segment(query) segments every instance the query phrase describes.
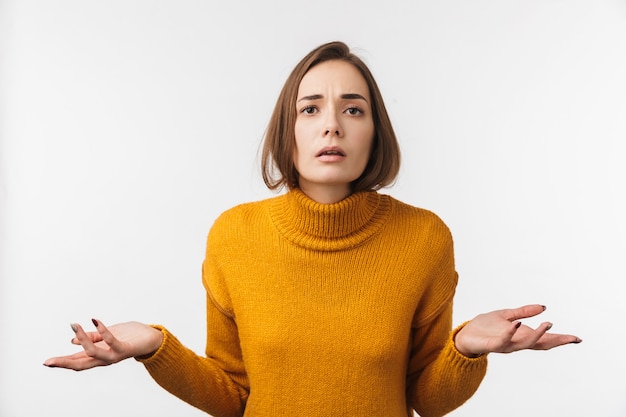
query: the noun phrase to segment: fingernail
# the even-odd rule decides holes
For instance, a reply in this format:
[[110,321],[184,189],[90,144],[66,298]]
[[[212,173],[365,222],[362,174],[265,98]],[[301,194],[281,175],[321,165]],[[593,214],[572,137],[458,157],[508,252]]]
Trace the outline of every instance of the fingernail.
[[515,327],[516,329],[520,327],[522,323],[521,322],[517,322],[515,325]]
[[551,329],[553,325],[552,323],[548,323],[547,328],[546,330],[550,330]]
[[97,326],[98,328],[98,322],[97,320],[92,318],[92,322],[96,328]]
[[77,328],[76,324],[71,323],[70,326],[73,332],[76,333],[78,330],[78,326]]
[[43,363],[44,366],[51,368],[55,368],[56,366],[57,365],[47,364],[48,363]]
[[569,343],[578,344],[582,342],[582,339],[579,338],[575,338],[577,339]]

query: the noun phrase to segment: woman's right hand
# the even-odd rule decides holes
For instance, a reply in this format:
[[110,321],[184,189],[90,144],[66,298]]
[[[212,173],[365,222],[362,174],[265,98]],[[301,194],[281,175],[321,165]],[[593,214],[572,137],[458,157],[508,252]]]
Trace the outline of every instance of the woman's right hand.
[[148,355],[154,353],[161,345],[163,341],[163,335],[161,331],[143,323],[131,322],[116,324],[108,328],[100,321],[93,319],[93,323],[96,327],[97,332],[85,332],[81,326],[77,324],[70,325],[76,336],[70,341],[76,345],[81,345],[83,350],[72,355],[49,358],[43,364],[49,367],[59,367],[78,371],[92,368],[98,366],[104,366],[116,363],[128,358]]

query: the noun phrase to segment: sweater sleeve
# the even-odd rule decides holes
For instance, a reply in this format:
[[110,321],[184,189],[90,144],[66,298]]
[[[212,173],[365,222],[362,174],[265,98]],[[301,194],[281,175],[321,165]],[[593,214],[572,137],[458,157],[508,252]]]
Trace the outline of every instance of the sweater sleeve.
[[154,326],[162,331],[164,335],[164,340],[160,348],[151,356],[147,358],[139,358],[155,381],[167,391],[188,403],[216,417],[234,417],[243,415],[248,394],[247,379],[244,372],[242,362],[237,360],[237,353],[233,354],[221,344],[232,336],[227,336],[233,323],[218,310],[209,298],[207,301],[207,316],[209,320],[208,326],[223,336],[213,337],[214,343],[211,348],[207,348],[207,356],[203,358],[184,346],[166,329],[161,326]]
[[161,347],[152,357],[140,359],[156,382],[172,394],[215,417],[234,417],[243,415],[249,394],[249,384],[243,361],[236,322],[230,306],[228,292],[223,280],[218,260],[223,258],[217,254],[222,247],[220,241],[216,244],[209,244],[223,235],[212,231],[207,242],[207,255],[202,266],[202,280],[206,290],[207,334],[205,356],[198,355],[182,345],[178,340],[165,329],[161,327],[165,337]]
[[437,417],[445,415],[463,404],[476,392],[486,373],[487,363],[486,355],[476,358],[469,358],[457,351],[454,342],[454,336],[462,326],[452,332],[453,303],[458,277],[454,263],[454,253],[452,236],[446,226],[441,222],[435,222],[430,243],[431,253],[423,258],[431,261],[426,287],[412,327],[412,342],[407,377],[408,401],[421,417]]
[[408,377],[408,398],[411,405],[421,417],[436,417],[443,416],[462,405],[475,393],[485,375],[487,366],[487,355],[476,358],[469,358],[458,352],[454,344],[454,336],[462,326],[450,332],[452,317],[452,304],[451,303],[431,322],[413,330],[412,350],[410,359]]

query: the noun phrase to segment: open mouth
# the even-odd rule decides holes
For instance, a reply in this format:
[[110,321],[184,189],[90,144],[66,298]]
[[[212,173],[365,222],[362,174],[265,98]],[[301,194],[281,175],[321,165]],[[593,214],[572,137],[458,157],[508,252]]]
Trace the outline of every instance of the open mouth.
[[320,151],[316,156],[318,157],[323,156],[346,156],[344,152],[341,149],[332,147],[334,148],[325,148]]

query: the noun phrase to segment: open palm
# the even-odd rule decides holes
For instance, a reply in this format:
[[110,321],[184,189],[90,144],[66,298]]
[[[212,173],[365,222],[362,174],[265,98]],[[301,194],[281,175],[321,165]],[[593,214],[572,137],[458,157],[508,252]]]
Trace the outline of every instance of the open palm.
[[478,315],[457,333],[455,340],[455,345],[460,352],[468,356],[474,356],[491,352],[504,353],[509,353],[525,349],[546,350],[569,343],[578,343],[582,340],[572,335],[548,333],[553,324],[544,321],[535,329],[523,324],[518,320],[535,316],[546,310],[544,306],[535,304],[513,309],[504,309]]
[[85,332],[79,324],[72,324],[72,328],[75,332],[75,336],[72,340],[72,344],[81,345],[83,350],[71,355],[50,358],[43,363],[50,367],[58,367],[76,370],[89,369],[98,366],[109,365],[131,357],[146,355],[156,351],[161,344],[163,339],[162,332],[148,325],[137,322],[129,322],[112,325],[109,329],[101,321],[93,320],[97,330],[96,332]]

